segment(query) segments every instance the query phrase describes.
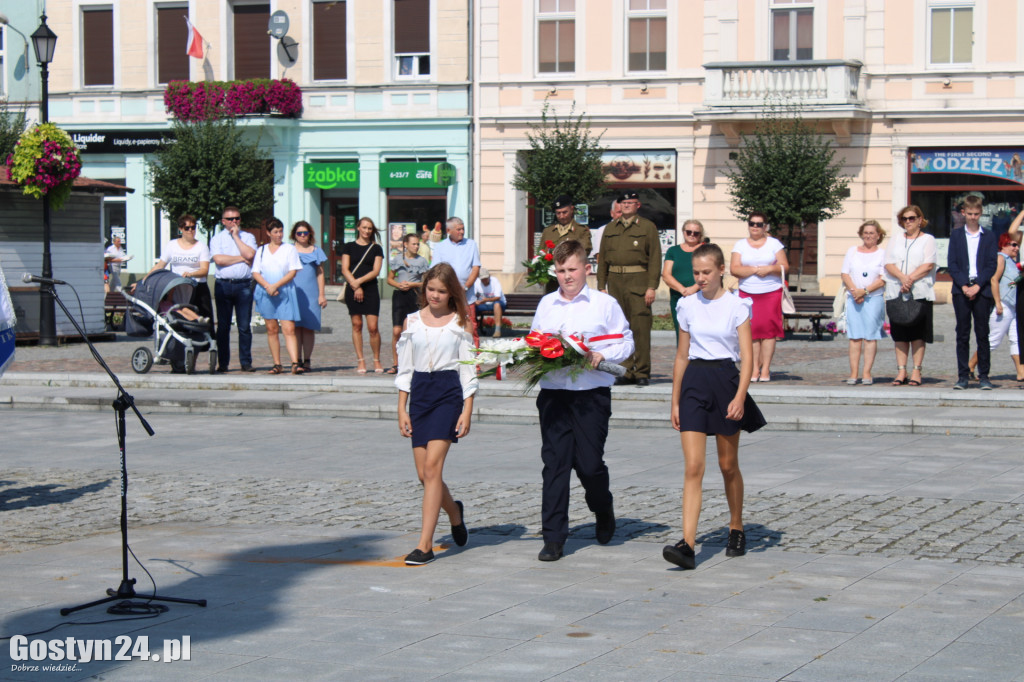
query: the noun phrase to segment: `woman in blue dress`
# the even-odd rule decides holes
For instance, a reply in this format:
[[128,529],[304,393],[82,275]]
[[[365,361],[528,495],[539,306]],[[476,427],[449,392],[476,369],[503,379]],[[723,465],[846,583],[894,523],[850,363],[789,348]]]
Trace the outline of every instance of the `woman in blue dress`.
[[283,223],[278,218],[271,218],[267,225],[271,241],[258,249],[252,267],[254,280],[259,285],[255,291],[254,298],[257,309],[266,322],[268,344],[273,360],[271,374],[281,374],[279,331],[283,331],[287,350],[290,357],[292,374],[301,374],[304,370],[298,360],[298,347],[295,329],[300,316],[294,280],[302,265],[295,247],[290,244],[283,243],[284,229]]
[[322,264],[328,260],[325,252],[317,245],[312,226],[307,221],[299,221],[293,226],[290,237],[295,246],[303,267],[294,279],[298,301],[300,318],[296,324],[296,334],[299,351],[299,361],[305,371],[311,371],[311,356],[315,341],[315,333],[321,329],[321,310],[327,306],[325,291],[325,276]]

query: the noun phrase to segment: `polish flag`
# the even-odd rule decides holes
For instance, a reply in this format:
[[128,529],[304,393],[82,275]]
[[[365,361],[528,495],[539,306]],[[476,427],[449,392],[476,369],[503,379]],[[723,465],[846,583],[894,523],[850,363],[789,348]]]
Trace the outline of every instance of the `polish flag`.
[[187,17],[185,17],[188,27],[187,54],[193,58],[202,59],[204,55],[203,45],[204,41],[201,35]]

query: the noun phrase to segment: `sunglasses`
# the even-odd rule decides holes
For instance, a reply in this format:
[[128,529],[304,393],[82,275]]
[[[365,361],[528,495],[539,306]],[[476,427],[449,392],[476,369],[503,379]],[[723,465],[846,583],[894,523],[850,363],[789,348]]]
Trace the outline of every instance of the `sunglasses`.
[[748,227],[756,227],[761,228],[765,226],[765,222],[759,221],[748,221]]
[[916,215],[911,215],[907,216],[903,216],[900,218],[901,222],[914,222],[920,220],[920,217]]
[[197,230],[195,225],[190,225],[192,226],[185,226],[180,228],[181,231],[193,231]]
[[700,237],[701,235],[701,231],[684,230],[684,234],[687,236],[696,237]]
[[233,222],[240,221],[240,216],[234,216],[232,217],[226,217],[221,219],[225,222]]
[[306,231],[298,231],[294,234],[296,234],[296,236],[306,236],[310,235],[310,232]]

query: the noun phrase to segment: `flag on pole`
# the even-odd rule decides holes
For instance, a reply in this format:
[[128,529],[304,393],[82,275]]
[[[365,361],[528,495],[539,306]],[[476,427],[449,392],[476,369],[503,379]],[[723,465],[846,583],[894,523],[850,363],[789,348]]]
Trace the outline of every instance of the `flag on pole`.
[[189,17],[185,17],[188,29],[187,50],[188,55],[198,59],[202,59],[204,55],[203,45],[204,41],[202,36],[188,18]]

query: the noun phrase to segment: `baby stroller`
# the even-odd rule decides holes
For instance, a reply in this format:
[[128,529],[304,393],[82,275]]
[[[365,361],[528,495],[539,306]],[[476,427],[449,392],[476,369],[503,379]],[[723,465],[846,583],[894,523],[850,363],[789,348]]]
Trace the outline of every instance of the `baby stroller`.
[[142,345],[133,352],[131,360],[132,369],[139,374],[148,372],[155,361],[161,364],[171,363],[172,372],[191,374],[195,372],[198,353],[209,352],[209,371],[214,374],[218,359],[216,341],[211,335],[210,322],[185,320],[177,311],[186,308],[197,311],[196,307],[189,303],[195,284],[191,279],[181,277],[168,270],[160,270],[149,275],[139,283],[132,294],[124,294],[131,305],[125,317],[126,332],[129,336],[140,337],[153,336],[153,351]]

